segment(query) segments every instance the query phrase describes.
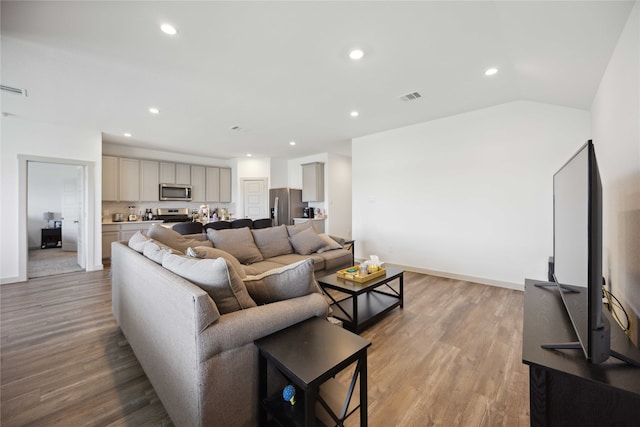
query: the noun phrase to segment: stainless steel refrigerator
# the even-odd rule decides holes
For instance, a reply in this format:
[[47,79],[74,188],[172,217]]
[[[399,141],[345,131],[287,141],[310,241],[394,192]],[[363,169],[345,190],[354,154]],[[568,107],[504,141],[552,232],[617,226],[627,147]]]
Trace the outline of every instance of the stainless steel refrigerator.
[[302,201],[302,189],[281,188],[269,189],[270,211],[274,226],[283,225],[289,225],[293,224],[293,218],[302,218],[304,204]]

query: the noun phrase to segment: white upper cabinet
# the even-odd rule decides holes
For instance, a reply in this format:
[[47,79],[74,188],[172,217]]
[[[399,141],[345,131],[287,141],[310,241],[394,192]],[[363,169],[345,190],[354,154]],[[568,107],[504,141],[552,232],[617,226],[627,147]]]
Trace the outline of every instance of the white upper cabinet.
[[191,185],[191,165],[187,164],[176,164],[175,166],[176,170],[175,175],[176,179],[175,184],[187,185]]
[[231,169],[227,168],[220,168],[220,202],[227,202],[227,203],[231,202]]
[[203,166],[192,165],[190,169],[191,175],[192,197],[192,201],[202,202],[206,202],[206,168]]
[[159,167],[160,167],[159,178],[159,184],[176,184],[176,167],[175,163],[164,162],[160,162]]
[[158,201],[159,197],[159,162],[150,160],[140,160],[140,201]]
[[318,162],[312,162],[314,163],[302,164],[302,181],[303,185],[302,192],[302,202],[320,202],[324,201],[324,163]]
[[102,200],[109,201],[118,201],[118,157],[102,156]]
[[135,159],[119,158],[119,201],[138,201],[140,196],[140,183],[139,160]]

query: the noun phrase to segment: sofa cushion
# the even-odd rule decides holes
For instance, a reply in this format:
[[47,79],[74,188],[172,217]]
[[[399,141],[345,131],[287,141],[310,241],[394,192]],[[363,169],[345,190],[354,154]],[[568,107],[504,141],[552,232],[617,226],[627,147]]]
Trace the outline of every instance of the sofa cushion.
[[311,221],[306,222],[293,225],[288,225],[286,226],[288,235],[290,237],[302,231],[313,227]]
[[312,293],[322,293],[313,273],[313,263],[311,259],[306,259],[294,264],[289,265],[272,270],[256,276],[247,276],[244,281],[248,291],[251,296],[257,304],[266,304],[302,296]]
[[162,264],[164,256],[168,254],[184,255],[182,253],[158,241],[151,239],[146,241],[142,252],[144,256],[150,259],[158,264]]
[[353,261],[352,254],[350,251],[343,249],[336,249],[334,250],[327,251],[320,254],[325,260],[325,270],[329,271],[340,268],[344,268],[352,266]]
[[[302,255],[296,254],[290,254],[286,255],[282,255],[277,257],[270,258],[269,261],[283,265],[287,265],[295,263],[305,259],[312,259],[314,264],[314,271],[324,270],[325,266],[325,260],[321,254]],[[247,272],[248,275],[252,273]]]
[[199,286],[209,294],[215,303],[220,313],[224,314],[256,306],[255,302],[250,297],[242,280],[224,258],[210,259],[201,259],[169,254],[164,257],[162,266]]
[[305,255],[309,255],[326,246],[326,242],[316,234],[312,228],[308,228],[299,232],[298,232],[289,238],[292,246],[297,254]]
[[188,238],[173,230],[158,224],[153,224],[147,233],[148,237],[161,242],[168,246],[181,252],[185,253],[188,247],[197,246],[212,246],[210,241],[201,241]]
[[[254,275],[258,275],[266,272],[273,269],[279,268],[289,263],[274,262],[270,259],[248,265],[244,265],[243,268],[246,276]],[[296,259],[296,262],[301,260],[300,259]],[[286,256],[291,256],[289,255],[283,255]]]
[[128,242],[128,246],[134,250],[142,254],[144,246],[149,239],[149,238],[145,236],[142,232],[138,231],[130,238]]
[[209,259],[214,259],[222,257],[230,264],[239,275],[242,278],[246,277],[243,267],[239,260],[229,253],[220,249],[216,248],[207,247],[201,246],[196,247],[190,248],[189,247],[186,254],[192,257],[198,258]]
[[317,252],[320,253],[335,249],[341,249],[342,245],[325,233],[318,234],[318,238],[319,237],[325,241],[326,245],[325,247],[319,249]]
[[293,251],[288,238],[288,235],[285,224],[280,226],[251,230],[255,243],[262,255],[265,259],[281,255],[291,254]]
[[264,260],[254,241],[253,236],[249,228],[245,227],[237,229],[227,229],[221,230],[207,229],[207,237],[212,241],[215,248],[221,249],[233,255],[243,264],[250,264]]

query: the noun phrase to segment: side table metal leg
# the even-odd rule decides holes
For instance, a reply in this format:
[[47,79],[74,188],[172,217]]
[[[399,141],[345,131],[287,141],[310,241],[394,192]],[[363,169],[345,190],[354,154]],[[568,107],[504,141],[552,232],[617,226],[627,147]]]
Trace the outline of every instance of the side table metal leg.
[[268,418],[266,410],[262,403],[267,395],[267,360],[259,354],[259,362],[258,395],[259,399],[258,403],[259,413],[259,425],[262,427],[267,427],[268,423]]
[[399,278],[399,282],[400,288],[399,287],[400,293],[400,308],[403,308],[403,294],[404,296],[403,289],[403,273],[401,273]]
[[367,427],[368,423],[368,407],[367,384],[367,353],[365,349],[360,360],[360,423],[361,427]]

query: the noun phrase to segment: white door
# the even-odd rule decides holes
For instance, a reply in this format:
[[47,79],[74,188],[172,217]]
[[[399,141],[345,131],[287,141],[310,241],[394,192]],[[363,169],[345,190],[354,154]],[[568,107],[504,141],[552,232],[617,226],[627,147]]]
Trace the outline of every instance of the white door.
[[67,251],[77,252],[80,254],[78,244],[81,226],[80,226],[82,203],[82,167],[77,165],[77,174],[76,178],[67,179],[64,181],[62,198],[62,250]]
[[77,168],[76,183],[76,188],[78,220],[77,257],[77,263],[81,268],[86,269],[85,251],[87,215],[85,208],[85,181],[86,169],[81,166]]
[[267,178],[258,178],[254,179],[242,179],[243,187],[243,217],[254,219],[268,218],[268,205],[267,182]]

